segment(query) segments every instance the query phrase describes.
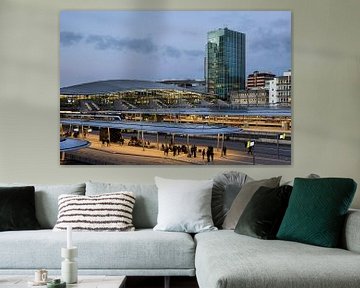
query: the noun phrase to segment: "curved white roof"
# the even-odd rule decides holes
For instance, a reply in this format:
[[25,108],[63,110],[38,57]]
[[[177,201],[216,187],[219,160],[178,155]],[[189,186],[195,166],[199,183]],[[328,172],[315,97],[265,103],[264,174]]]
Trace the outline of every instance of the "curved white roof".
[[88,147],[90,144],[90,142],[85,140],[76,139],[70,138],[61,138],[60,141],[60,150],[61,152],[65,152],[77,150],[79,149]]
[[192,89],[182,87],[172,84],[168,84],[151,81],[139,80],[108,80],[104,81],[101,81],[86,83],[65,87],[60,88],[60,95],[88,95],[105,94],[115,92],[123,91],[144,90],[172,90],[187,91],[191,91]]

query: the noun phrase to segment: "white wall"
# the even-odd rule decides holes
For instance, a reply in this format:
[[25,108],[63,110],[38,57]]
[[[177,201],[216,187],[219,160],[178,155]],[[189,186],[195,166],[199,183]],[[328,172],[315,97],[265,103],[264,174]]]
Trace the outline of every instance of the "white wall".
[[[255,178],[283,175],[285,179],[315,173],[325,176],[352,177],[360,184],[360,54],[359,21],[360,2],[356,0],[339,1],[335,0],[304,0],[300,1],[288,0],[228,0],[224,1],[212,0],[192,0],[190,6],[190,0],[108,0],[104,1],[86,0],[0,0],[0,182],[71,183],[88,180],[152,182],[155,175],[160,175],[165,177],[208,178],[221,171],[234,169],[244,171]],[[187,10],[293,10],[293,131],[293,164],[289,166],[255,166],[178,167],[174,166],[60,167],[59,162],[58,144],[59,110],[59,11],[65,9],[128,9]],[[359,190],[353,206],[360,207]]]

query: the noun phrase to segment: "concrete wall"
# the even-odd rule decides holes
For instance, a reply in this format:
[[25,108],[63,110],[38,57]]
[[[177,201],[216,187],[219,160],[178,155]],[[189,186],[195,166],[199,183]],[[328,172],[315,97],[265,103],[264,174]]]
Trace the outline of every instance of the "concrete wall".
[[[93,0],[0,0],[0,182],[71,183],[88,180],[152,182],[155,175],[167,177],[204,179],[211,177],[221,171],[234,169],[244,171],[255,178],[283,175],[285,180],[298,176],[305,176],[310,173],[317,173],[323,176],[333,176],[352,177],[360,184],[360,61],[359,18],[360,2],[356,0],[339,1],[335,0],[304,0],[300,1],[288,0],[227,0],[223,1],[213,0],[120,0],[97,1]],[[65,9],[146,9],[169,10],[173,9],[222,10],[291,10],[293,14],[293,74],[294,78],[293,93],[293,165],[280,167],[270,166],[261,167],[237,166],[196,167],[156,166],[152,167],[132,166],[104,167],[60,167],[59,162],[58,143],[59,113],[59,11]],[[360,207],[360,196],[358,191],[353,207]]]

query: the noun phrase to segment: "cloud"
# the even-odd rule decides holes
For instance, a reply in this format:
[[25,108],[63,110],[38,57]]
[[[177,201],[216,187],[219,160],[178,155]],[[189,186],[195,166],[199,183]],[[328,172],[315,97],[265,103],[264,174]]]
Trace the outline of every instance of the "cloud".
[[71,46],[76,44],[80,42],[84,37],[82,34],[78,33],[71,32],[67,31],[64,31],[60,32],[60,44],[63,46]]
[[282,18],[278,18],[280,19],[275,19],[277,20],[272,21],[271,25],[274,27],[282,29],[280,28],[288,28],[291,24],[291,20]]
[[166,46],[164,49],[164,54],[169,57],[174,58],[180,58],[182,56],[182,52],[178,49],[174,47],[170,46]]
[[94,44],[95,49],[104,50],[110,49],[115,50],[128,50],[133,51],[137,53],[148,54],[157,51],[157,46],[153,43],[151,39],[147,38],[116,38],[111,36],[97,35],[89,35],[86,40],[86,43],[90,44]]
[[179,49],[175,47],[171,46],[166,46],[162,48],[164,49],[164,50],[163,54],[168,57],[173,58],[180,58],[185,55],[185,56],[192,57],[197,57],[202,56],[204,55],[204,51],[200,50],[195,50]]
[[184,54],[188,56],[195,57],[204,56],[205,52],[206,51],[198,50],[183,50]]
[[269,52],[271,51],[277,53],[291,53],[291,33],[283,32],[285,33],[278,33],[270,29],[257,29],[257,32],[255,33],[256,37],[251,40],[250,49],[257,52],[265,51]]

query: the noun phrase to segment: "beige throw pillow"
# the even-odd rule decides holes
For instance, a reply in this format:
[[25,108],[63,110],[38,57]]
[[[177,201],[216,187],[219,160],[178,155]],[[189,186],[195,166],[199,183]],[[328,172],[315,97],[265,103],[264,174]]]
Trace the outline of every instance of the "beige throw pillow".
[[230,209],[227,214],[222,225],[223,229],[234,230],[239,219],[250,200],[257,190],[262,186],[266,187],[273,188],[279,187],[280,179],[281,181],[281,176],[272,178],[249,182],[243,185],[240,191],[237,195],[232,204]]

